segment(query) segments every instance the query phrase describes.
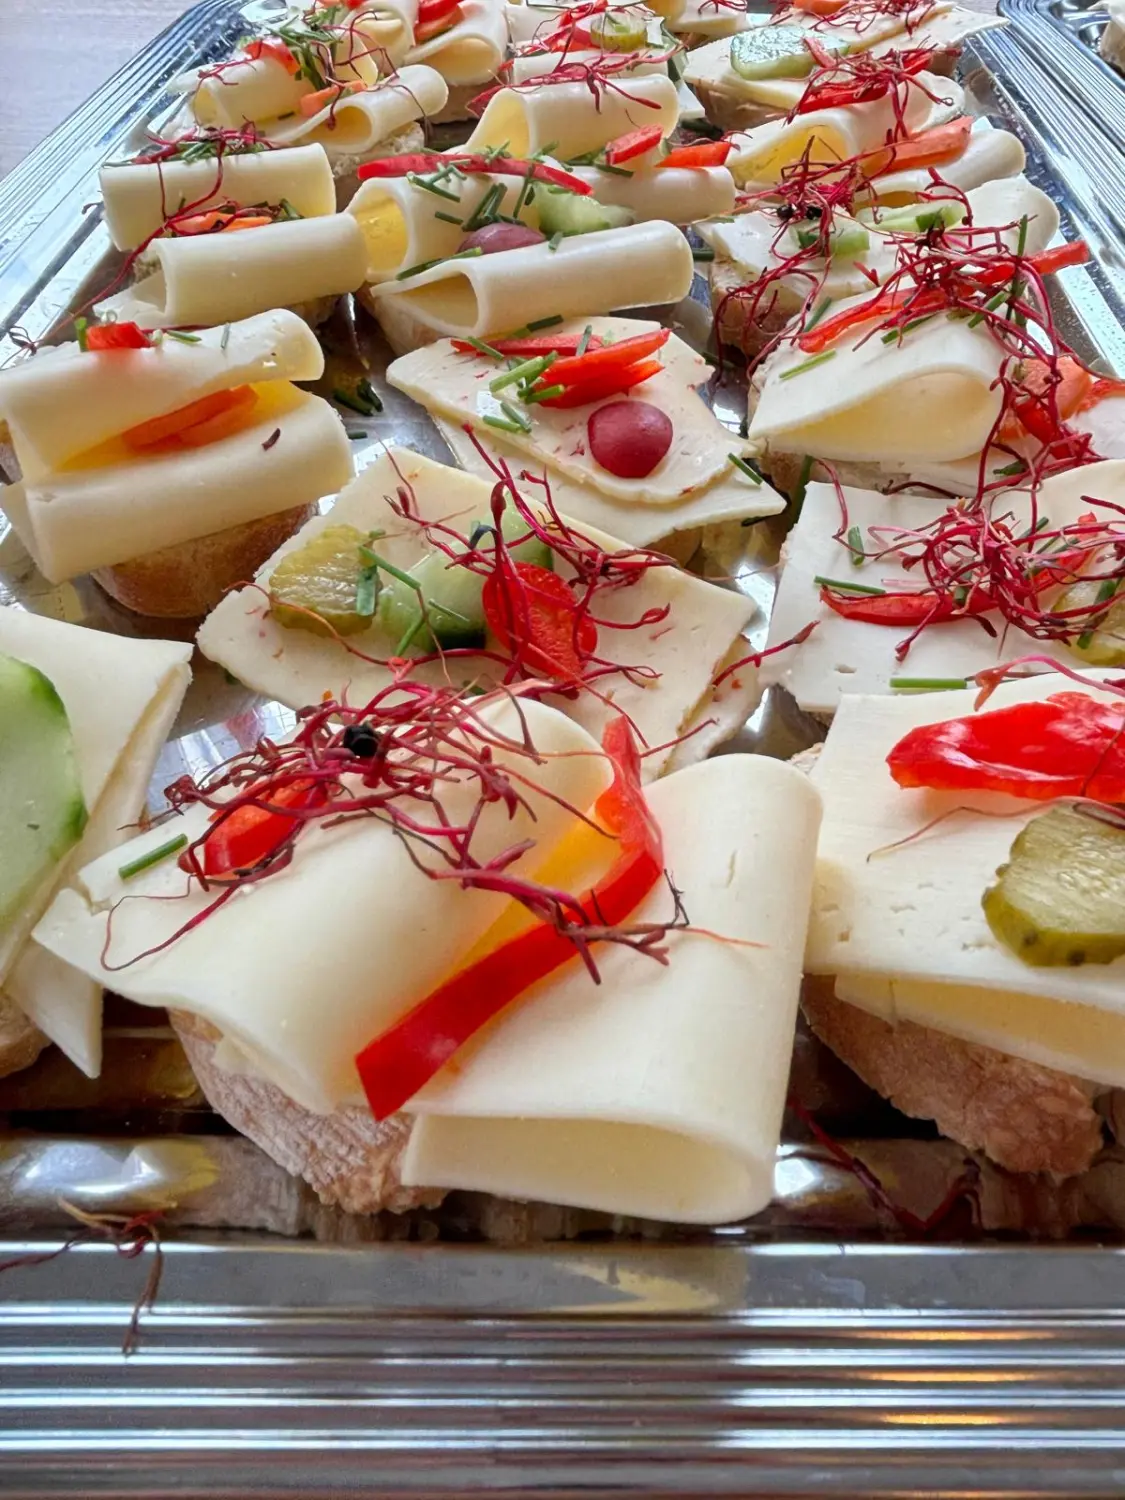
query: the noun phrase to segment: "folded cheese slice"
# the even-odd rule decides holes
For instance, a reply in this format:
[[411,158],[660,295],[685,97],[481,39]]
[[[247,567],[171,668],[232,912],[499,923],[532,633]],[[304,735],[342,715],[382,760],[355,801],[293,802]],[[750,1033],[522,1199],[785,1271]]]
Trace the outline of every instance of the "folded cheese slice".
[[556,82],[502,89],[491,98],[465,146],[469,151],[506,147],[513,156],[522,158],[545,152],[566,160],[598,149],[627,132],[645,126],[659,125],[667,136],[679,121],[680,105],[676,87],[668,76],[655,75],[612,77],[594,90],[585,82]]
[[[786,376],[811,358],[796,345],[781,346],[762,366],[760,399],[750,422],[749,438],[787,452],[811,453],[818,458],[892,463],[947,462],[978,454],[999,416],[1004,394],[995,384],[1003,352],[985,326],[939,317],[915,327],[907,338],[886,344],[880,336],[864,337],[871,329],[859,328],[838,340],[829,359],[803,371],[797,380]],[[871,298],[866,294],[834,309],[834,315]]]
[[[884,555],[856,570],[845,541],[836,539],[841,519],[841,501],[833,485],[809,484],[801,514],[785,545],[784,564],[772,613],[767,645],[781,645],[814,620],[818,627],[805,642],[763,660],[761,681],[785,686],[804,710],[827,717],[834,713],[843,695],[886,693],[894,676],[947,679],[964,677],[1025,654],[1047,655],[1079,666],[1065,642],[1035,639],[993,615],[1000,632],[993,638],[972,618],[945,622],[926,628],[913,643],[905,660],[896,658],[896,647],[912,633],[909,625],[872,625],[843,617],[821,602],[818,576],[906,591],[918,588],[918,570],[906,571],[894,557]],[[872,551],[893,541],[892,528],[921,532],[945,513],[952,501],[928,495],[887,495],[847,487],[842,491],[848,527],[858,527],[864,547]],[[1052,528],[1072,524],[1093,509],[1085,496],[1125,504],[1125,462],[1113,461],[1090,465],[1045,481],[1038,490],[1034,519],[1046,518]],[[1006,491],[989,501],[994,517],[1010,517],[1016,531],[1033,522],[1031,501],[1027,491]]]
[[667,23],[673,34],[691,37],[725,38],[747,29],[752,24],[749,11],[736,0],[677,0],[677,15]]
[[[306,1107],[323,1113],[361,1097],[354,1055],[455,967],[510,905],[501,893],[463,890],[456,881],[431,880],[419,869],[391,827],[371,818],[330,827],[318,822],[303,835],[289,867],[243,890],[162,952],[127,962],[170,936],[214,897],[193,889],[172,861],[121,884],[116,854],[84,868],[77,888],[64,893],[36,930],[42,946],[138,1003],[184,1009],[213,1023],[245,1061]],[[610,777],[598,744],[573,722],[536,702],[485,709],[492,731],[512,741],[513,748],[496,747],[495,760],[524,777],[526,802],[509,817],[501,801],[486,804],[476,827],[472,849],[485,861],[530,839],[534,847],[519,863],[531,875],[577,821],[571,809],[590,810]],[[196,836],[206,824],[206,813],[197,809],[128,846],[129,857],[168,838],[174,829]],[[462,821],[477,803],[468,783],[447,783],[439,801],[452,824]],[[543,759],[533,763],[522,750],[525,730]],[[108,963],[126,966],[109,970],[102,961],[109,935]],[[117,904],[108,935],[109,910]]]
[[684,225],[716,215],[731,214],[735,203],[734,179],[725,166],[700,168],[640,168],[628,176],[607,173],[596,167],[580,167],[575,169],[576,174],[589,184],[599,202],[629,208],[637,221],[662,220],[678,225]]
[[438,335],[482,339],[553,316],[572,318],[585,314],[606,313],[616,308],[659,305],[680,301],[690,289],[694,273],[693,255],[684,236],[671,223],[653,222],[567,237],[552,250],[550,241],[489,255],[451,259],[409,278],[378,283],[369,290],[376,316],[386,304],[388,314],[407,314]]
[[[501,1017],[480,1047],[425,1088],[407,1108],[418,1116],[403,1163],[403,1182],[466,1189],[684,1222],[716,1223],[744,1218],[768,1204],[790,1060],[803,935],[819,817],[818,798],[791,767],[762,757],[733,755],[702,763],[652,785],[646,793],[662,829],[667,866],[695,922],[727,937],[762,946],[743,947],[688,933],[669,937],[669,965],[663,968],[621,948],[595,951],[603,982],[596,989],[577,964]],[[667,892],[655,892],[638,912],[639,920],[659,920],[667,911]]]
[[[524,185],[523,179],[483,174],[448,177],[441,190],[454,196],[443,200],[407,177],[372,178],[360,184],[345,213],[357,222],[366,246],[366,281],[375,282],[396,278],[404,270],[454,255],[465,237],[464,221],[470,220],[486,195],[499,185],[505,191],[495,210],[511,217]],[[538,220],[533,203],[522,206],[520,218],[536,227]],[[447,218],[439,219],[436,214],[447,210]]]
[[[735,148],[725,163],[740,186],[768,187],[779,182],[785,169],[806,157],[812,166],[827,166],[878,150],[892,137],[900,118],[894,97],[889,96],[845,107],[815,110],[787,119],[774,120],[733,136]],[[962,113],[964,92],[954,81],[923,72],[901,100],[901,117],[910,133],[916,133]]]
[[[564,52],[534,51],[516,54],[509,59],[504,74],[504,81],[511,85],[521,85],[533,80],[542,80],[558,70],[577,64],[587,66],[604,61],[607,55],[604,51],[575,48]],[[624,71],[631,77],[647,75],[668,75],[667,61],[649,60],[646,50],[636,53],[638,60]],[[665,47],[659,42],[654,47],[650,41],[649,45],[654,53],[664,53]]]
[[425,64],[435,69],[454,87],[486,83],[495,78],[506,55],[508,36],[503,0],[462,0],[459,6],[460,18],[449,29],[411,48],[407,58],[410,64]]
[[277,146],[320,143],[333,163],[366,159],[381,142],[387,141],[408,126],[440,112],[448,99],[448,86],[437,70],[425,65],[407,65],[385,79],[357,93],[343,94],[313,116],[277,121],[267,131],[268,138]]
[[190,98],[191,109],[195,119],[201,126],[223,129],[243,129],[247,123],[260,124],[297,111],[303,97],[313,92],[313,85],[303,76],[292,75],[277,58],[265,53],[257,58],[238,56],[201,72]]
[[121,164],[104,166],[98,174],[106,224],[116,249],[127,251],[138,248],[160,230],[168,216],[187,204],[200,212],[221,201],[242,207],[260,204],[279,205],[284,198],[304,220],[336,213],[335,186],[328,157],[322,146],[313,144],[282,151],[225,152],[220,159]]
[[[265,593],[276,564],[330,525],[348,524],[363,532],[380,530],[379,555],[406,571],[435,549],[421,526],[406,525],[391,508],[402,486],[410,487],[413,511],[424,523],[443,523],[468,536],[477,520],[489,520],[492,484],[397,447],[368,467],[343,491],[329,515],[312,519],[266,563],[251,586],[227,595],[198,631],[199,650],[254,690],[296,708],[321,700],[327,694],[356,703],[367,702],[392,681],[388,667],[368,658],[386,658],[396,643],[376,628],[340,641],[278,624],[270,614]],[[600,598],[595,611],[599,620],[626,624],[667,608],[667,616],[644,630],[600,628],[600,656],[639,669],[634,680],[608,675],[598,682],[598,692],[555,704],[598,738],[611,715],[625,712],[649,747],[667,747],[644,761],[645,777],[658,776],[671,758],[676,738],[693,728],[699,731],[679,748],[682,756],[699,759],[746,720],[757,698],[756,673],[749,667],[716,691],[710,682],[736,648],[736,660],[750,649],[740,635],[756,611],[752,600],[668,566],[650,569],[636,584]],[[436,663],[416,670],[413,678],[439,684],[449,679],[451,664]],[[588,526],[577,529],[609,554],[623,549],[623,543]],[[463,669],[477,686],[491,686],[488,662],[468,660]],[[528,485],[525,496],[533,505],[540,490]],[[566,577],[561,558],[555,568]]]
[[830,17],[823,17],[798,9],[784,10],[762,23],[801,27],[822,42],[844,45],[851,51],[870,51],[879,55],[889,48],[902,49],[920,47],[940,49],[956,47],[963,41],[982,31],[1007,24],[1003,17],[941,0],[922,0],[919,4],[875,13],[861,0],[854,0]]
[[74,626],[7,606],[0,606],[0,652],[37,668],[50,680],[65,707],[73,742],[76,765],[88,818],[80,839],[13,920],[0,929],[0,988],[87,1073],[96,1073],[100,1062],[101,985],[79,978],[29,940],[32,929],[55,895],[80,867],[118,845],[143,809],[148,781],[190,682],[191,644],[128,639]]
[[356,220],[345,213],[282,222],[238,232],[186,235],[154,240],[148,250],[158,268],[134,285],[101,303],[96,311],[101,318],[110,312],[120,321],[134,321],[143,328],[202,327],[231,323],[277,308],[353,292],[364,282],[368,250]]

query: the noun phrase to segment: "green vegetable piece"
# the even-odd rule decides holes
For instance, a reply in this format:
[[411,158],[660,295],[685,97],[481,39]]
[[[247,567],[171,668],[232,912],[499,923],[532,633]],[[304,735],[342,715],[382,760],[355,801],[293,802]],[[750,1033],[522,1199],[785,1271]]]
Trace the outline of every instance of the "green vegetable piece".
[[[795,25],[763,25],[752,26],[732,38],[730,50],[730,67],[741,77],[750,81],[804,78],[812,72],[815,65],[813,55],[805,44],[806,31]],[[818,35],[817,39],[831,53],[842,55],[849,50],[847,44]]]
[[540,230],[550,237],[557,235],[569,236],[589,233],[624,226],[633,222],[634,214],[621,206],[600,204],[594,197],[575,194],[568,191],[548,191],[537,194],[535,205],[538,210]]
[[355,634],[370,627],[372,619],[357,608],[357,589],[366,566],[358,548],[368,541],[367,534],[350,525],[338,524],[329,526],[280,561],[269,580],[271,613],[279,625],[325,636]]
[[79,841],[87,820],[71,727],[64,704],[50,680],[41,671],[15,658],[0,654],[0,914],[0,930],[11,921],[51,873],[63,856]]
[[1088,963],[1108,963],[1125,954],[1125,828],[1069,807],[1056,807],[1033,818],[1014,840],[1008,862],[997,871],[997,883],[986,891],[982,903],[989,926],[996,937],[1027,964],[1037,966],[1076,966]]
[[[1094,665],[1115,666],[1125,664],[1125,588],[1122,593],[1109,603],[1104,612],[1091,617],[1096,621],[1093,629],[1088,629],[1070,644],[1070,649],[1085,661]],[[1073,609],[1093,610],[1096,605],[1103,602],[1101,583],[1081,579],[1063,592],[1053,607],[1053,611],[1061,613]]]
[[879,211],[877,220],[870,210],[863,211],[862,217],[880,231],[887,233],[922,234],[939,224],[945,227],[953,227],[961,223],[965,216],[965,207],[960,202],[917,203],[903,207]]
[[614,52],[628,52],[638,50],[646,46],[648,38],[646,19],[625,11],[608,10],[592,18],[588,27],[595,45],[603,50]]

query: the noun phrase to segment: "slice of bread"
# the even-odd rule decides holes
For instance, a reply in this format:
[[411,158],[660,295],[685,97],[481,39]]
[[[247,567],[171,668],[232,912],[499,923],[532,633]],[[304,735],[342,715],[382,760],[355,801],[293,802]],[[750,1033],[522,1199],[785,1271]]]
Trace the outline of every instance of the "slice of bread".
[[1015,1172],[1070,1176],[1086,1171],[1102,1146],[1102,1121],[1092,1105],[1097,1089],[1086,1081],[905,1020],[894,1026],[834,997],[831,980],[805,980],[801,1006],[815,1034],[870,1086],[908,1116],[933,1120],[942,1134],[972,1150],[980,1150],[1000,1166]]
[[1125,72],[1125,28],[1111,18],[1099,39],[1098,51],[1104,59],[1121,72]]
[[250,1139],[286,1170],[306,1180],[325,1205],[335,1205],[350,1213],[398,1212],[440,1204],[444,1192],[402,1187],[398,1168],[412,1124],[408,1116],[397,1115],[382,1123],[376,1122],[366,1108],[348,1107],[327,1115],[314,1114],[298,1105],[274,1085],[250,1074],[229,1072],[214,1060],[219,1034],[210,1024],[186,1013],[173,1011],[169,1015],[198,1081],[210,1104],[233,1128]]
[[784,117],[785,111],[772,106],[763,105],[708,82],[693,82],[690,86],[704,110],[707,120],[713,125],[725,132],[736,131],[749,131],[759,126]]
[[417,318],[404,299],[395,296],[373,297],[370,286],[364,285],[355,295],[356,300],[376,321],[395,356],[401,356],[436,341],[443,336]]
[[48,1039],[4,992],[0,989],[0,1078],[19,1071],[30,1066],[50,1043]]
[[764,299],[753,320],[749,315],[747,302],[736,295],[740,289],[748,285],[745,275],[731,259],[719,255],[711,265],[710,284],[712,310],[717,324],[718,337],[723,345],[739,350],[748,359],[756,359],[800,311],[803,299],[792,288],[779,284]]

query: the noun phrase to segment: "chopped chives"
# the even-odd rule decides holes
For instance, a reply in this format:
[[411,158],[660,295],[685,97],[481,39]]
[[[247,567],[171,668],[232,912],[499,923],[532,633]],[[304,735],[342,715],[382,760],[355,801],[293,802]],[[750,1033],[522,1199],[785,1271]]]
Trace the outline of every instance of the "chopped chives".
[[443,211],[435,211],[433,217],[438,220],[460,227],[464,227],[460,218],[456,215],[450,214]]
[[796,366],[782,372],[779,378],[783,380],[791,379],[833,359],[838,351],[829,349],[818,354]]
[[911,692],[926,692],[964,689],[969,685],[965,678],[957,679],[953,678],[891,677],[888,683],[892,691]]
[[463,227],[466,231],[471,232],[491,222],[504,196],[505,188],[503,184],[494,183],[488,189],[472,213],[464,220]]
[[844,580],[838,580],[820,575],[815,575],[813,582],[819,586],[842,592],[871,596],[883,596],[888,592],[884,588],[860,584]]
[[565,237],[561,232],[551,236],[548,242],[548,251],[555,252]]
[[984,304],[984,309],[973,314],[968,321],[968,327],[973,328],[983,321],[986,312],[995,311],[1007,301],[1012,293],[1011,288],[1006,288],[996,294]]
[[552,315],[535,320],[527,324],[529,331],[538,331],[562,324],[566,320],[560,315]]
[[403,280],[421,274],[436,266],[449,261],[478,257],[484,253],[479,246],[460,251],[453,255],[446,257],[439,257],[404,269],[396,274],[395,280]]
[[360,400],[367,401],[375,412],[382,412],[383,404],[368,378],[364,376],[357,382],[356,393]]
[[564,385],[554,384],[537,390],[530,390],[524,393],[521,399],[527,404],[535,404],[554,399],[567,389]]
[[928,314],[909,320],[898,328],[892,329],[882,335],[882,343],[887,344],[897,341],[918,327],[932,320],[937,314]]
[[470,336],[465,341],[478,352],[496,360],[502,360],[504,357],[499,351],[484,341]]
[[362,570],[357,580],[353,609],[356,615],[365,618],[369,618],[374,615],[376,606],[378,589],[377,568],[373,565]]
[[626,177],[631,177],[635,174],[632,170],[605,162],[597,162],[593,165],[601,172],[611,175]]
[[376,408],[360,398],[358,390],[355,394],[347,392],[341,388],[333,388],[332,397],[337,404],[364,416],[371,416]]
[[459,203],[460,199],[458,194],[442,187],[416,173],[406,173],[407,181],[412,185],[449,201]]
[[576,355],[580,356],[586,353],[592,334],[592,325],[587,324],[584,329],[580,340],[576,350]]
[[715,253],[714,249],[708,246],[702,246],[700,247],[693,247],[692,252],[693,260],[697,262],[704,263],[715,260]]
[[80,350],[86,352],[88,348],[87,336],[88,326],[88,320],[84,317],[75,317],[74,324],[76,337]]
[[487,415],[482,418],[484,424],[502,431],[511,432],[519,432],[523,430],[520,425],[514,422],[498,417]]
[[180,342],[191,344],[197,344],[202,341],[199,335],[179,331],[172,329],[164,329],[164,336]]
[[527,416],[505,400],[501,400],[500,404],[505,417],[511,422],[515,423],[518,431],[531,432],[531,424]]
[[739,455],[732,452],[728,454],[728,460],[734,467],[754,484],[759,487],[763,482],[762,477],[755,468]]
[[220,342],[220,350],[225,351],[228,345],[231,331],[231,323],[226,323],[224,327]]
[[821,320],[832,305],[834,299],[826,296],[822,298],[812,313],[808,321],[804,326],[803,332],[811,331]]
[[118,870],[118,876],[122,881],[126,881],[143,872],[186,847],[189,841],[186,834],[180,834],[122,866]]
[[809,480],[815,460],[813,455],[806,454],[803,458],[796,485],[791,498],[793,507],[795,521],[799,519],[805,498]]
[[1020,220],[1016,253],[1017,257],[1022,257],[1025,253],[1027,235],[1029,223],[1029,217],[1025,213]]
[[496,377],[489,382],[489,390],[494,394],[511,385],[525,381],[529,383],[542,374],[558,358],[554,353],[549,355],[524,360]]
[[420,594],[421,586],[417,579],[387,561],[369,547],[361,544],[358,550],[363,561],[383,571]]
[[279,206],[282,212],[283,217],[287,220],[298,220],[303,217],[287,198],[283,197],[280,201]]
[[847,532],[847,545],[851,553],[851,560],[854,567],[863,567],[865,560],[865,550],[863,544],[861,529],[854,524]]
[[992,471],[996,476],[1007,477],[1016,476],[1026,472],[1027,468],[1026,462],[1021,459],[1002,467],[996,468]]
[[[1094,603],[1095,607],[1107,603],[1113,599],[1122,581],[1120,578],[1110,578],[1102,581],[1098,589]],[[1092,622],[1092,628],[1085,631],[1079,636],[1076,644],[1081,649],[1086,649],[1091,643],[1097,626],[1101,623],[1100,619]]]
[[421,609],[397,644],[395,650],[395,655],[400,656],[409,648],[425,624],[424,615]]
[[365,431],[357,429],[347,429],[346,427],[345,431],[347,438],[352,441],[365,441],[369,435]]

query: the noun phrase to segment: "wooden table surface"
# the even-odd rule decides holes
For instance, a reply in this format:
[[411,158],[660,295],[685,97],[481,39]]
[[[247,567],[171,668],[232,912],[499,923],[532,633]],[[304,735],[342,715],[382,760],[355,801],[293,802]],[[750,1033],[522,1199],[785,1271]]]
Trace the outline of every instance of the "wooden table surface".
[[191,0],[65,0],[53,6],[41,0],[0,0],[0,53],[4,66],[4,80],[0,90],[0,177],[7,173],[46,135],[92,93],[96,87],[187,7]]

